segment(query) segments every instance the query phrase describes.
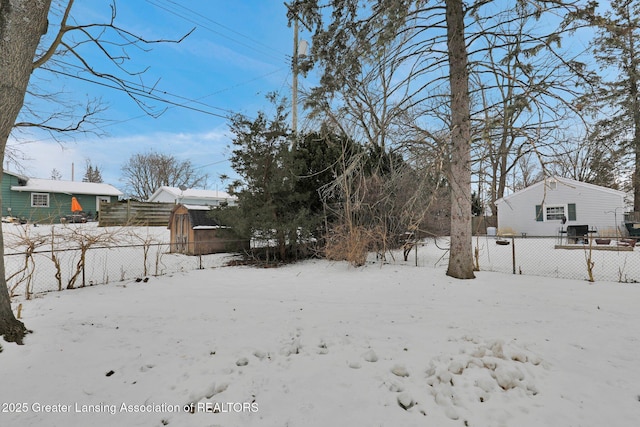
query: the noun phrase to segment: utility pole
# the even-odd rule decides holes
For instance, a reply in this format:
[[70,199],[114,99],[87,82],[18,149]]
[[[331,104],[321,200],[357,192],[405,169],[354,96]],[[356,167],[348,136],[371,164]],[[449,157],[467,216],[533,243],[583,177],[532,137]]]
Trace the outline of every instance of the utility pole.
[[291,16],[293,16],[293,27],[294,32],[293,37],[292,73],[293,74],[292,83],[292,126],[291,124],[294,140],[291,148],[295,149],[297,144],[297,133],[298,111],[298,85],[299,63],[299,56],[307,56],[308,44],[306,41],[299,42],[298,36],[299,28],[299,20],[296,11],[291,8],[286,2],[285,5],[289,10]]
[[297,137],[297,97],[298,75],[298,20],[295,16],[294,21],[293,53],[292,62],[292,71],[293,75],[292,88],[292,129],[294,137],[294,148]]

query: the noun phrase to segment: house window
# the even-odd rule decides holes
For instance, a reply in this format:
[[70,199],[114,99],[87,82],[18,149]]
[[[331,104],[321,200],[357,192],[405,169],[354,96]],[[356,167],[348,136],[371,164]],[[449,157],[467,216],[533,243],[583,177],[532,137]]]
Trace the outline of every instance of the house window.
[[96,199],[96,211],[99,211],[100,209],[100,204],[103,203],[110,203],[110,197],[108,196],[97,196]]
[[540,222],[545,221],[560,221],[564,219],[571,221],[577,221],[576,203],[570,203],[565,205],[535,205],[535,220]]
[[545,221],[562,220],[564,216],[565,218],[566,216],[565,211],[565,207],[564,205],[562,206],[545,206]]
[[31,193],[31,207],[49,207],[49,194],[47,193]]

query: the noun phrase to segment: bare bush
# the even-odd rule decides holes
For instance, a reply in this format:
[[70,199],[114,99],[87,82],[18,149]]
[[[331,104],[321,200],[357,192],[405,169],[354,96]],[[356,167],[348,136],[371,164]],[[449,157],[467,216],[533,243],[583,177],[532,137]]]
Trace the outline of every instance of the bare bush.
[[48,236],[41,236],[37,235],[33,236],[29,233],[29,227],[16,227],[16,233],[11,233],[12,237],[11,242],[7,247],[24,253],[24,263],[20,269],[6,278],[7,283],[16,278],[15,284],[10,289],[9,293],[11,297],[16,296],[15,291],[20,285],[25,284],[25,299],[31,299],[32,291],[33,274],[35,270],[35,262],[33,257],[38,248],[48,244]]
[[86,257],[87,251],[91,248],[99,245],[103,247],[108,247],[117,243],[116,237],[120,233],[121,229],[102,229],[100,233],[88,232],[84,227],[68,227],[65,231],[64,238],[67,242],[76,244],[79,251],[79,258],[75,265],[75,269],[71,275],[67,283],[67,289],[71,289],[75,288],[76,282],[80,275],[82,275],[82,287],[86,285],[84,274],[86,262]]
[[369,230],[362,226],[349,227],[347,224],[341,224],[332,229],[326,239],[325,254],[326,258],[330,260],[341,261],[346,261],[355,266],[361,266],[365,264],[368,253],[373,244],[373,238]]

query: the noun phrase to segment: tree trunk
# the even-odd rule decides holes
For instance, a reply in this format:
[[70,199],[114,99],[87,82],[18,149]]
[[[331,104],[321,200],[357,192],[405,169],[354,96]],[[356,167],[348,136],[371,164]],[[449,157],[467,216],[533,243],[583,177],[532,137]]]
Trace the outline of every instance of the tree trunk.
[[638,90],[638,79],[636,71],[634,68],[637,61],[635,50],[635,42],[631,31],[629,43],[630,49],[630,71],[628,72],[633,122],[633,133],[634,135],[632,144],[634,153],[634,169],[632,182],[634,191],[634,212],[640,212],[640,102]]
[[464,33],[464,16],[462,0],[446,0],[446,12],[448,53],[450,72],[451,107],[451,142],[449,174],[449,181],[451,189],[451,242],[447,275],[455,278],[464,279],[475,278],[473,271],[472,236],[471,177],[471,163],[470,102],[468,86],[467,54]]
[[[34,67],[33,63],[36,50],[42,35],[46,33],[48,25],[47,18],[50,6],[51,0],[0,0],[0,161],[0,172],[3,172],[4,157],[7,140],[23,104],[28,83]],[[16,319],[11,308],[10,298],[7,286],[4,263],[4,242],[0,232],[0,333],[7,341],[21,344],[27,330],[21,321]],[[0,209],[2,204],[0,193]]]

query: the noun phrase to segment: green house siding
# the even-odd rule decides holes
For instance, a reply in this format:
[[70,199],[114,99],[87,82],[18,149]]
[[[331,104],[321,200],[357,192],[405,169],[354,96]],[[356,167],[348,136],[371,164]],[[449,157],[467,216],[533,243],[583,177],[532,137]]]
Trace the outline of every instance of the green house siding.
[[1,185],[2,197],[2,216],[22,216],[21,213],[25,213],[26,199],[31,196],[11,191],[12,186],[24,185],[25,181],[14,175],[3,173]]
[[[18,177],[4,172],[2,178],[1,188],[2,194],[2,216],[11,216],[28,220],[29,222],[50,223],[54,223],[59,222],[61,217],[71,214],[71,200],[74,195],[82,207],[84,212],[96,217],[98,196],[94,194],[72,194],[48,192],[44,191],[39,192],[31,191],[16,191],[15,188],[25,184],[25,181]],[[32,193],[44,194],[48,194],[49,204],[47,207],[42,206],[32,207]],[[103,199],[108,199],[112,202],[117,200],[117,196],[99,196]],[[10,190],[13,186],[14,190]]]
[[[49,207],[31,207],[31,198],[32,192],[14,192],[13,196],[14,202],[11,206],[11,215],[17,217],[26,219],[31,222],[43,222],[48,223],[55,222],[59,222],[61,217],[71,214],[71,200],[73,196],[65,194],[53,193],[39,193],[49,195]],[[75,195],[76,198],[82,207],[84,212],[90,214],[95,218],[96,208],[96,201],[97,199],[95,195]],[[3,206],[3,213],[5,211]]]
[[12,216],[22,218],[30,218],[30,193],[24,193],[9,191],[8,194],[3,192],[2,215],[5,216]]

